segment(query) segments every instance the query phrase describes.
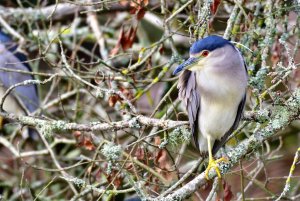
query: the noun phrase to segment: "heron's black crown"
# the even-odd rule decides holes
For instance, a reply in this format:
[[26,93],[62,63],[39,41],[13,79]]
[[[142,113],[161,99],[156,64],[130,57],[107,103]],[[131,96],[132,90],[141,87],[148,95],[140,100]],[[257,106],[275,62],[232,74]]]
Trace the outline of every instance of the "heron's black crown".
[[190,54],[194,54],[199,53],[203,50],[213,51],[214,50],[218,48],[224,47],[225,45],[229,45],[233,46],[233,44],[229,41],[219,36],[213,35],[206,37],[197,41],[193,43],[190,49]]

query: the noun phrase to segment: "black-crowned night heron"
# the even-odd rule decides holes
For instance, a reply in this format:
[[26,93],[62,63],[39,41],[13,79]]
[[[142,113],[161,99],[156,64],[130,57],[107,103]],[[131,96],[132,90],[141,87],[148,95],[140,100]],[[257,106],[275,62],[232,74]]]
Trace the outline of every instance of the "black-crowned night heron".
[[[34,79],[33,75],[16,72],[5,71],[4,67],[5,68],[18,71],[31,72],[30,66],[26,63],[21,63],[27,60],[26,56],[20,52],[17,51],[17,44],[6,34],[0,30],[0,68],[2,68],[0,71],[0,80],[1,84],[0,89],[0,98],[2,98],[6,90],[11,86],[26,80],[32,80]],[[17,114],[31,113],[35,111],[39,106],[39,99],[36,85],[28,85],[24,86],[19,86],[14,89],[12,93],[12,96],[8,96],[4,103],[4,110]],[[31,130],[28,132],[32,132]]]
[[226,160],[224,157],[214,161],[213,156],[226,141],[228,137],[238,126],[244,107],[246,98],[247,76],[247,70],[242,56],[238,49],[229,41],[218,36],[209,36],[205,38],[197,41],[190,47],[190,58],[176,68],[173,74],[176,74],[184,70],[180,76],[178,85],[179,93],[179,97],[185,105],[187,110],[192,134],[196,145],[202,154],[209,152],[209,163],[205,173],[207,178],[210,169],[214,168],[219,178],[221,177],[217,162]]

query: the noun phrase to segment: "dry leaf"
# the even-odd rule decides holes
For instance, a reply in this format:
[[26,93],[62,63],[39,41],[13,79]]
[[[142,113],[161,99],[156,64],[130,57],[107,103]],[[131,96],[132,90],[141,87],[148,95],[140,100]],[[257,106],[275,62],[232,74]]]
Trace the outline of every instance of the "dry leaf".
[[108,182],[110,183],[112,182],[116,188],[120,187],[122,185],[123,179],[121,175],[117,173],[119,173],[119,171],[114,170],[110,173],[112,174],[106,175],[107,177]]
[[122,26],[120,31],[117,43],[115,47],[111,50],[110,55],[113,56],[117,54],[118,53],[121,46],[121,41],[124,34],[124,30],[123,26]]
[[231,186],[225,181],[223,183],[224,192],[223,199],[224,201],[228,201],[232,200],[233,196],[233,194],[231,190]]
[[129,30],[121,37],[121,41],[120,41],[122,48],[124,51],[132,47],[134,40],[136,36],[137,27],[133,28],[132,25]]
[[138,147],[135,153],[136,158],[139,160],[144,160],[145,158],[145,153],[143,148],[139,147]]
[[137,16],[137,20],[141,20],[144,16],[146,12],[147,11],[143,8],[139,8],[141,9],[138,9],[137,13],[136,11]]
[[134,95],[132,91],[128,89],[121,86],[120,88],[119,86],[119,90],[123,93],[126,98],[130,100],[134,98]]
[[121,46],[124,51],[125,51],[130,48],[131,48],[135,39],[136,35],[137,27],[133,28],[132,25],[129,30],[125,33],[123,26],[122,28],[121,28],[117,43],[115,47],[111,50],[110,55],[113,56],[117,54],[119,51]]
[[91,151],[96,149],[96,148],[92,142],[91,140],[86,137],[85,136],[84,142],[84,146],[87,150]]
[[83,135],[78,131],[76,131],[76,134],[74,131],[73,135],[75,136],[77,143],[78,146],[83,147],[88,150],[91,151],[96,149],[96,148],[89,137]]
[[137,20],[141,20],[144,16],[146,12],[145,7],[146,6],[150,3],[149,2],[148,0],[139,0],[135,1],[131,1],[130,4],[131,9],[130,12],[132,14],[136,14]]
[[134,8],[139,9],[148,5],[149,3],[149,1],[147,0],[138,0],[136,1],[130,1],[130,6]]
[[110,107],[114,107],[117,102],[118,100],[119,102],[120,98],[118,95],[111,95],[108,100],[108,103]]
[[211,10],[212,14],[215,14],[221,2],[221,0],[214,0],[212,4],[211,5]]

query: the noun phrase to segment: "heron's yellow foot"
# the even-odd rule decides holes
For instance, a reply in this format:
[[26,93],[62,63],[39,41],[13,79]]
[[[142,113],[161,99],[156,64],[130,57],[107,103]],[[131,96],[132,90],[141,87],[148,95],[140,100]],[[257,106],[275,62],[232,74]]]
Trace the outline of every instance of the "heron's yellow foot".
[[228,159],[224,157],[223,157],[221,158],[220,158],[216,160],[215,160],[212,158],[209,159],[208,167],[207,168],[205,172],[206,179],[209,180],[209,173],[210,169],[214,168],[217,174],[218,178],[221,178],[221,175],[220,170],[218,166],[218,163],[223,162],[228,162]]

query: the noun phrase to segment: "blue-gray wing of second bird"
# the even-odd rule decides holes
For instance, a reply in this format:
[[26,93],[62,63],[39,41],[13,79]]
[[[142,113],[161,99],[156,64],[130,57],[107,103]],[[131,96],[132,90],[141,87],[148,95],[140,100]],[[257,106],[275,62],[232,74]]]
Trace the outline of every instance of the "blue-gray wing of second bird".
[[[20,72],[13,72],[9,70],[12,70],[27,72],[32,72],[30,66],[26,63],[23,62],[26,61],[26,57],[23,53],[17,52],[17,47],[6,34],[1,31],[0,32],[0,78],[2,89],[6,90],[10,87],[16,84],[21,83],[27,80],[34,80],[33,74],[28,74]],[[21,86],[16,87],[11,94],[15,97],[14,98],[18,104],[25,113],[31,113],[35,111],[39,106],[39,100],[38,93],[36,85],[30,84],[29,85]],[[8,69],[7,71],[4,69]]]

